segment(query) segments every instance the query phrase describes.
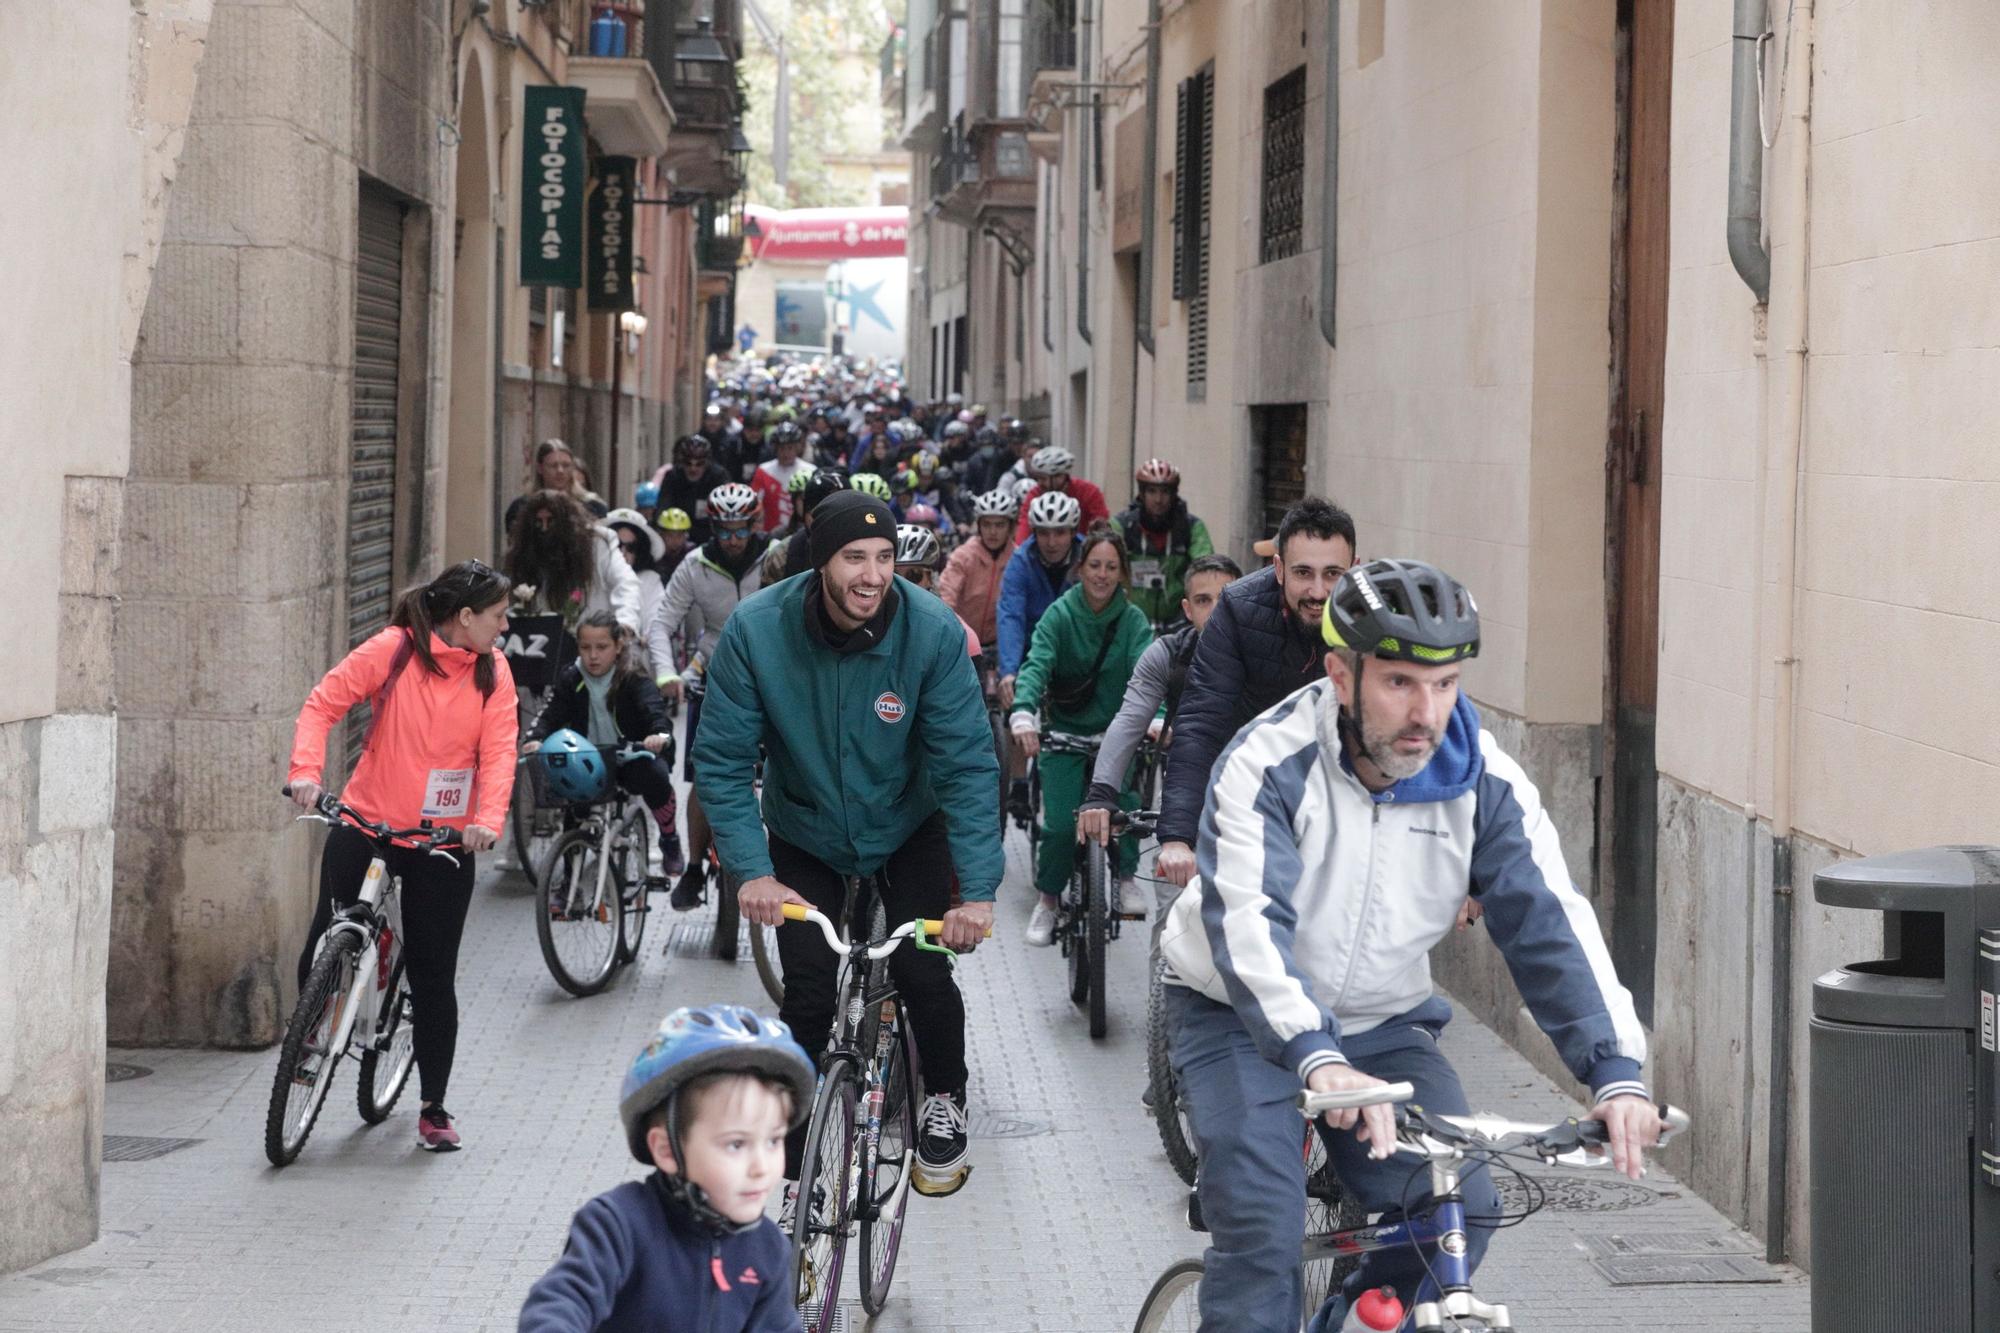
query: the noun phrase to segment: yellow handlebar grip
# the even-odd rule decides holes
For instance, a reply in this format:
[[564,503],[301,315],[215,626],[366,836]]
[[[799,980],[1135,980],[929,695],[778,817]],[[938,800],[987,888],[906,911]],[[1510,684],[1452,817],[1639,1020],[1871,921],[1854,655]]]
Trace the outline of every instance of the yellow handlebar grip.
[[[927,937],[935,937],[941,934],[943,927],[943,922],[939,919],[927,919],[922,922],[923,931]],[[985,933],[984,938],[991,938],[993,933],[990,926]]]
[[786,902],[781,905],[781,913],[787,920],[802,921],[807,919],[807,914],[810,909],[802,904]]

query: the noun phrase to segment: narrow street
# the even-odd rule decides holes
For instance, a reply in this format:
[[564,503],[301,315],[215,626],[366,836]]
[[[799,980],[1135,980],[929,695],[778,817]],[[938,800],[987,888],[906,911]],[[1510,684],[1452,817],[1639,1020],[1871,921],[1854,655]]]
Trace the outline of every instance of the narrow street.
[[[171,1330],[512,1330],[523,1294],[560,1251],[570,1213],[581,1201],[636,1173],[619,1136],[614,1102],[624,1065],[670,1007],[723,999],[769,1008],[749,959],[735,965],[681,956],[680,939],[706,936],[708,913],[653,919],[642,964],[593,999],[572,1000],[549,979],[534,941],[531,898],[520,876],[487,871],[468,927],[461,972],[462,1031],[450,1102],[466,1133],[467,1151],[432,1157],[415,1148],[413,1087],[388,1124],[369,1129],[353,1113],[353,1066],[344,1067],[300,1162],[280,1172],[267,1166],[260,1147],[275,1053],[208,1050],[113,1050],[112,1062],[152,1071],[107,1087],[102,1239],[0,1281],[0,1330]],[[962,966],[972,1023],[975,1175],[951,1200],[916,1200],[889,1310],[869,1326],[855,1303],[849,1328],[997,1333],[1116,1333],[1129,1327],[1156,1274],[1203,1245],[1182,1223],[1183,1196],[1139,1099],[1144,1079],[1143,927],[1115,944],[1112,1032],[1095,1044],[1064,994],[1060,954],[1023,947],[1025,842],[1014,833],[999,938]],[[1537,1333],[1595,1330],[1805,1329],[1808,1289],[1795,1269],[1766,1269],[1755,1244],[1657,1168],[1642,1186],[1603,1174],[1550,1176],[1550,1207],[1497,1240],[1480,1285]],[[1524,1119],[1573,1111],[1560,1093],[1479,1025],[1461,1015],[1444,1041],[1478,1108]],[[1621,1262],[1678,1271],[1719,1262],[1751,1283],[1612,1286],[1589,1259],[1619,1236],[1628,1246],[1704,1254],[1703,1260],[1628,1258]],[[145,1140],[187,1141],[153,1160],[112,1160],[170,1145]]]

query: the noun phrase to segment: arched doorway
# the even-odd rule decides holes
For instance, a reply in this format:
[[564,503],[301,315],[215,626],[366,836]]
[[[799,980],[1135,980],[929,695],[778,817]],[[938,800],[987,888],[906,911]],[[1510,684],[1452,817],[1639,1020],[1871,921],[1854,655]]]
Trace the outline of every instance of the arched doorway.
[[471,557],[492,560],[499,554],[497,524],[499,493],[508,480],[498,455],[495,376],[498,372],[494,326],[496,302],[496,228],[492,210],[494,167],[489,131],[488,80],[481,50],[469,47],[461,98],[455,198],[453,293],[448,446],[446,463],[444,562],[449,563]]

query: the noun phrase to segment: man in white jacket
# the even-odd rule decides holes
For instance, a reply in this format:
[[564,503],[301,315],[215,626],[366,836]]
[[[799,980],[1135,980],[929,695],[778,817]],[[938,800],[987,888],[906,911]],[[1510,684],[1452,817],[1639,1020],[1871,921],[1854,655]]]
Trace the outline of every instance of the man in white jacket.
[[[1415,561],[1377,560],[1344,573],[1322,617],[1327,674],[1251,720],[1213,766],[1196,848],[1199,891],[1178,898],[1162,931],[1173,1064],[1201,1158],[1200,1203],[1212,1237],[1200,1297],[1204,1333],[1297,1330],[1301,1314],[1297,1265],[1305,1218],[1296,1094],[1410,1081],[1427,1112],[1462,1115],[1468,1108],[1456,1075],[1436,1044],[1451,1008],[1432,988],[1427,954],[1452,928],[1469,891],[1533,1015],[1608,1125],[1616,1167],[1636,1177],[1660,1124],[1641,1077],[1646,1042],[1628,993],[1615,976],[1591,906],[1575,890],[1536,790],[1458,692],[1459,665],[1479,651],[1479,616],[1470,594],[1440,571]],[[1322,1134],[1341,1185],[1368,1213],[1421,1211],[1429,1185],[1410,1159],[1396,1160],[1393,1107],[1331,1113]],[[1368,1255],[1312,1327],[1340,1328],[1348,1297],[1388,1284],[1410,1303],[1425,1272],[1420,1255],[1400,1248]],[[1463,1176],[1469,1265],[1483,1257],[1499,1207],[1488,1172]]]

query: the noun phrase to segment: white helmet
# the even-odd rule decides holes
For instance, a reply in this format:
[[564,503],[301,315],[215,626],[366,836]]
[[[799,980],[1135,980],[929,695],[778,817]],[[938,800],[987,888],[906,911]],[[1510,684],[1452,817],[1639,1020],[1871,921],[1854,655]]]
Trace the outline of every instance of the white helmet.
[[1034,529],[1053,528],[1077,528],[1081,519],[1081,505],[1074,497],[1062,492],[1045,492],[1034,499],[1029,505],[1028,514],[1029,526]]
[[759,506],[758,496],[750,487],[741,483],[729,482],[716,487],[708,497],[709,518],[715,521],[736,521],[752,519]]
[[972,506],[975,519],[993,517],[1012,519],[1016,517],[1019,506],[1018,497],[1010,491],[997,489],[975,497]]
[[1073,470],[1075,459],[1069,450],[1058,445],[1049,445],[1035,452],[1030,459],[1029,467],[1034,474],[1044,476],[1067,475]]
[[898,566],[917,565],[932,569],[936,569],[941,553],[940,545],[934,532],[930,529],[919,525],[903,524],[896,528],[894,563]]

